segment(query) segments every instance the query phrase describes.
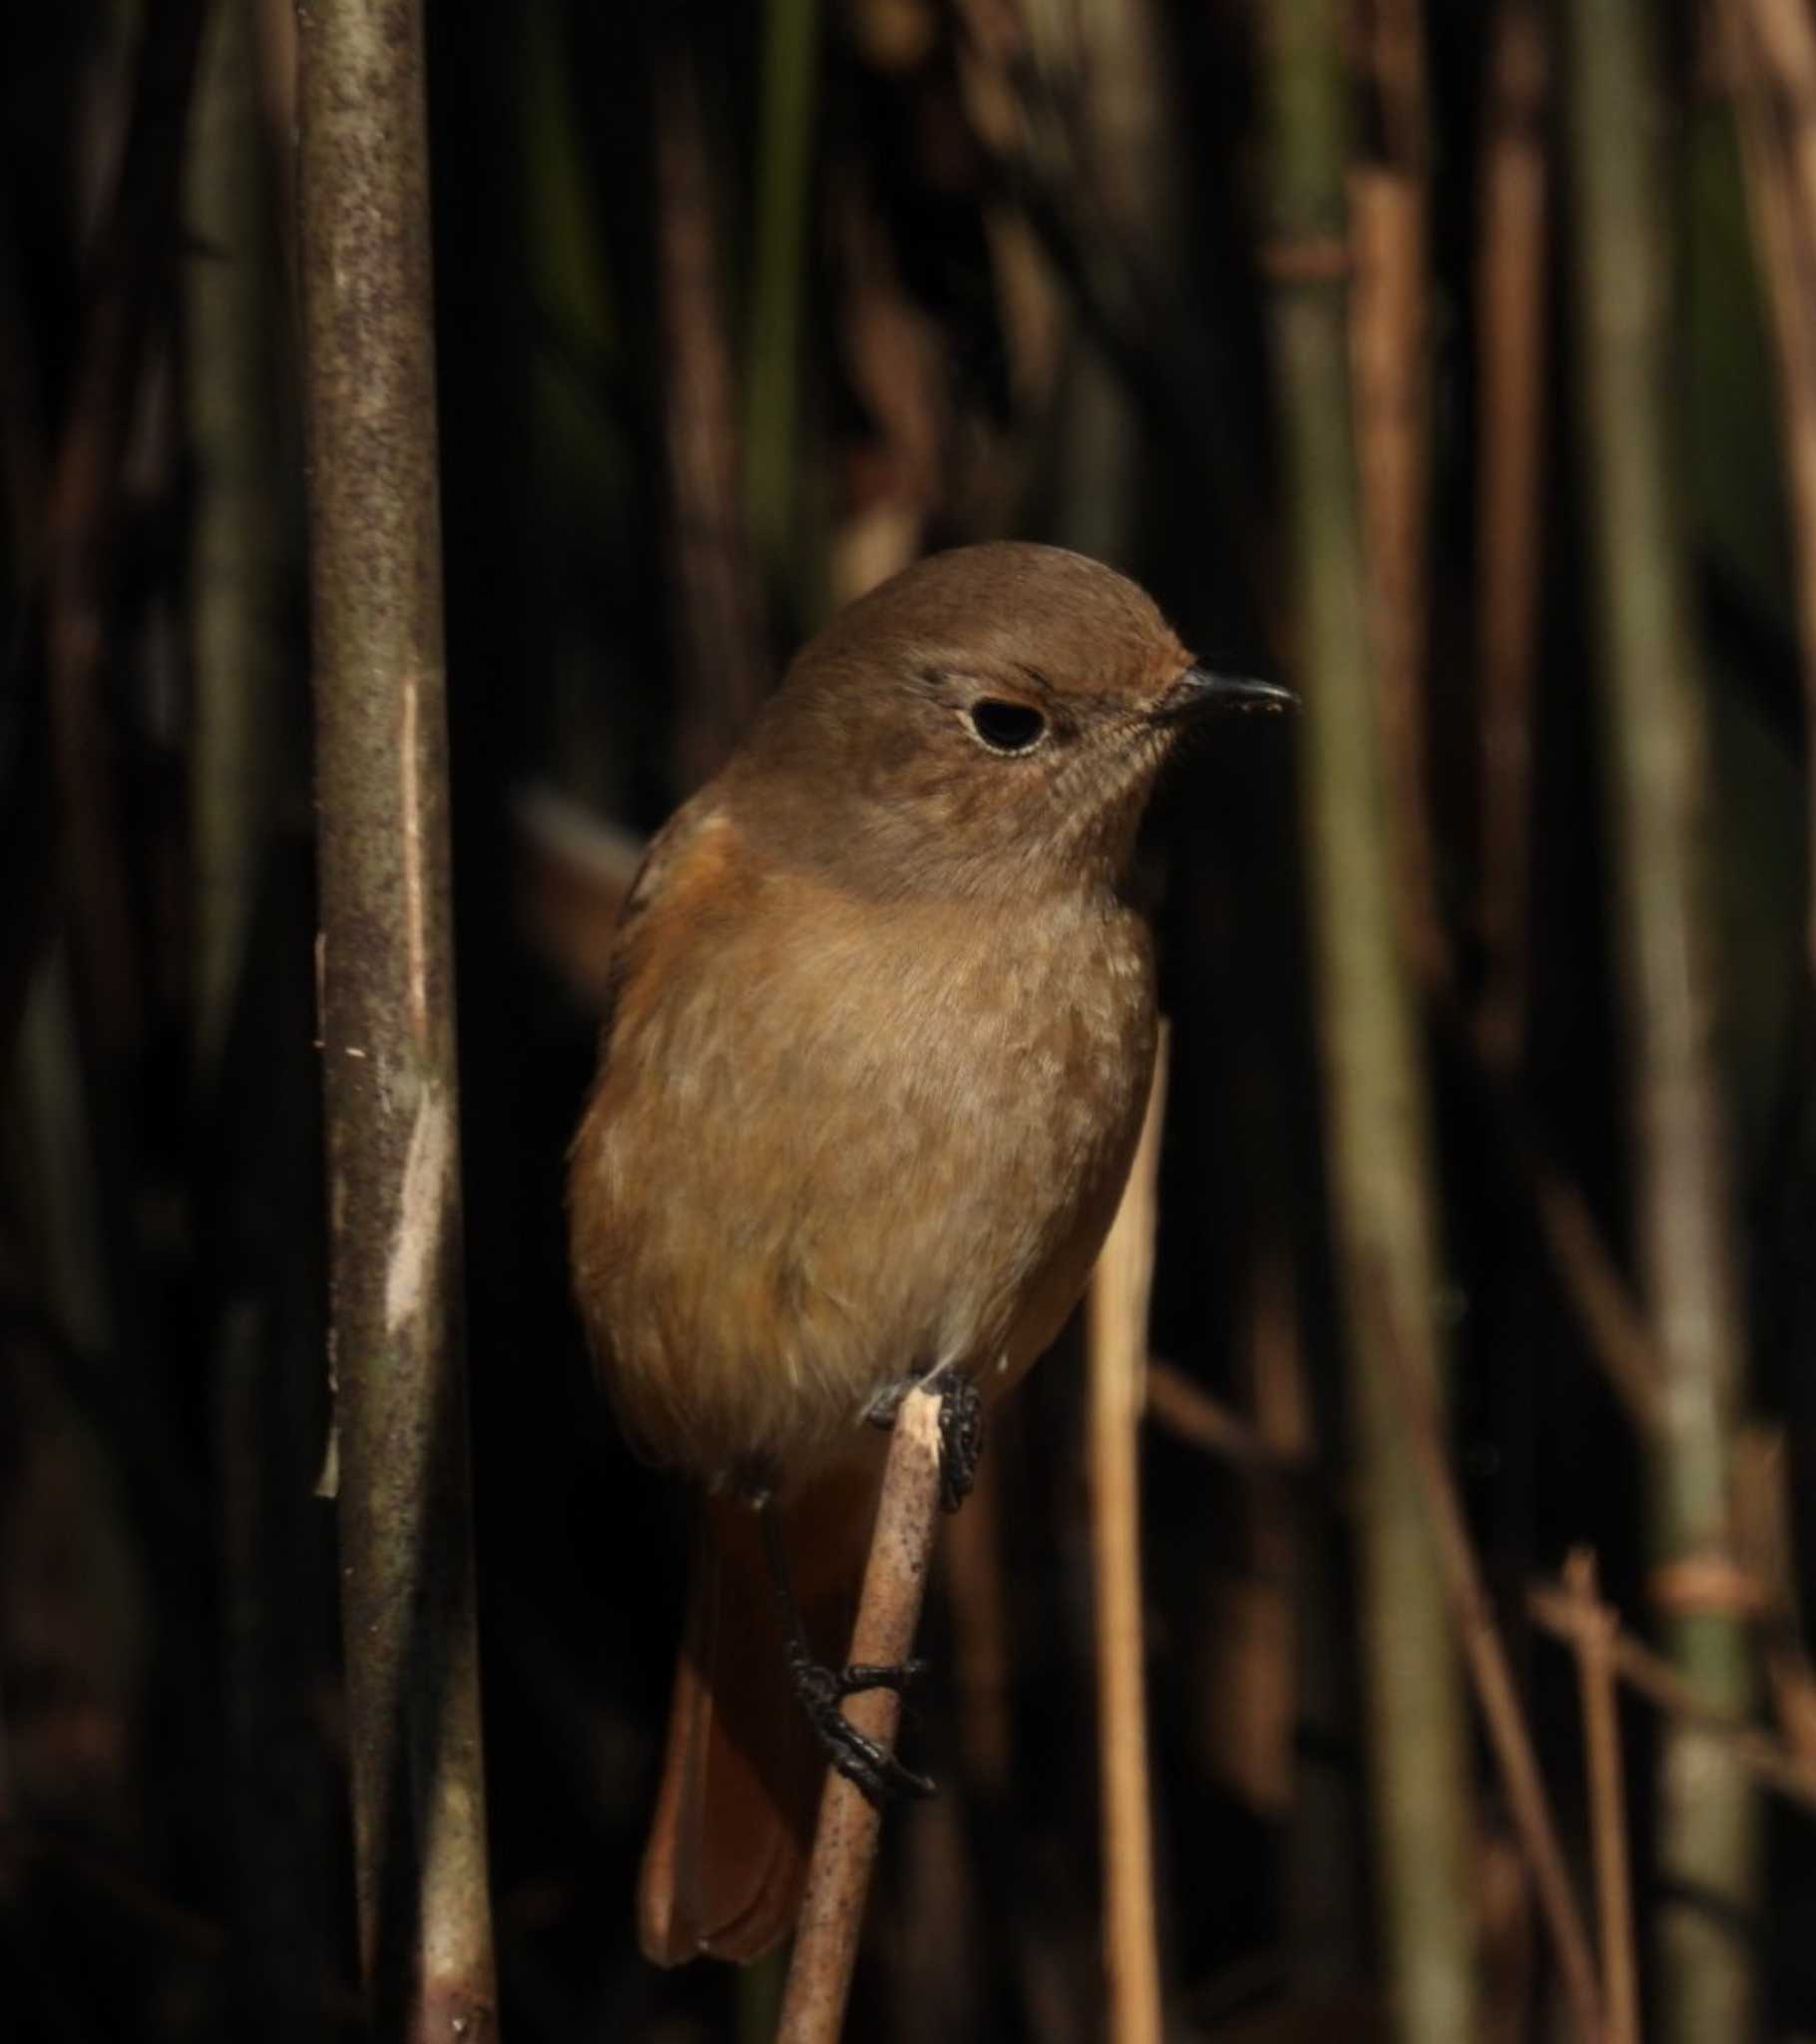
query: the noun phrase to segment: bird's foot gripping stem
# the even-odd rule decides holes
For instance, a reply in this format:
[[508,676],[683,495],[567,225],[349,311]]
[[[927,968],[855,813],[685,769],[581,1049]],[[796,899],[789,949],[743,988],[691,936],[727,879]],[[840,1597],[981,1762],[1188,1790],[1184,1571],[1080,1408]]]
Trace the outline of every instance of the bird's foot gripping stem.
[[895,1756],[851,1724],[840,1707],[847,1696],[878,1689],[902,1690],[925,1671],[926,1663],[916,1659],[894,1666],[855,1664],[838,1671],[816,1662],[797,1643],[789,1653],[789,1671],[795,1694],[831,1766],[853,1784],[875,1805],[902,1798],[926,1798],[937,1791],[931,1779],[905,1767]]
[[892,1429],[904,1398],[916,1386],[936,1390],[940,1398],[939,1418],[942,1509],[948,1513],[956,1512],[973,1489],[984,1446],[983,1396],[975,1377],[953,1368],[934,1377],[914,1376],[889,1387],[874,1400],[867,1415],[870,1423],[885,1430]]

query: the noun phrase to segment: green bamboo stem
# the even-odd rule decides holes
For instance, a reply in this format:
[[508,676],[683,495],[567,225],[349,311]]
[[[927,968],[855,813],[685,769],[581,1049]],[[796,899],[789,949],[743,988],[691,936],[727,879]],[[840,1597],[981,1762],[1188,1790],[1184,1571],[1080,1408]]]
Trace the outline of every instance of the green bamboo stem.
[[420,0],[308,0],[299,8],[301,249],[319,824],[319,1001],[327,1129],[332,1349],[337,1385],[342,1603],[360,1954],[375,2034],[485,2044],[497,2035],[480,1733],[466,1382],[461,1337],[461,1233],[426,129]]
[[[1743,1713],[1753,1696],[1754,1674],[1729,1528],[1734,1433],[1743,1380],[1743,1341],[1730,1245],[1723,1120],[1711,1047],[1712,985],[1701,863],[1708,771],[1676,504],[1670,428],[1670,310],[1659,195],[1666,189],[1652,139],[1659,130],[1649,11],[1635,0],[1585,0],[1562,11],[1569,39],[1563,71],[1573,155],[1581,379],[1593,485],[1610,831],[1620,878],[1632,1113],[1638,1145],[1637,1215],[1645,1287],[1664,1373],[1660,1423],[1646,1444],[1654,1599],[1676,1669],[1714,1709]],[[1759,1835],[1755,1798],[1734,1757],[1700,1729],[1678,1724],[1664,1732],[1657,1788],[1659,2037],[1687,2044],[1724,2044],[1753,2035],[1754,1977],[1744,1927],[1756,1895]]]
[[745,508],[752,545],[773,584],[785,583],[798,527],[800,377],[806,251],[811,189],[813,122],[819,55],[818,0],[767,0],[763,54],[754,275],[744,445]]
[[1306,830],[1317,944],[1334,1219],[1350,1345],[1361,1536],[1361,1591],[1381,1896],[1396,2035],[1412,2044],[1458,2044],[1479,2034],[1471,1894],[1471,1801],[1460,1679],[1431,1529],[1423,1510],[1395,1393],[1393,1350],[1421,1382],[1437,1385],[1440,1355],[1432,1304],[1437,1279],[1427,1118],[1395,893],[1351,422],[1347,284],[1348,107],[1336,0],[1281,0],[1267,11],[1265,90],[1271,115],[1273,326],[1307,704],[1303,748]]

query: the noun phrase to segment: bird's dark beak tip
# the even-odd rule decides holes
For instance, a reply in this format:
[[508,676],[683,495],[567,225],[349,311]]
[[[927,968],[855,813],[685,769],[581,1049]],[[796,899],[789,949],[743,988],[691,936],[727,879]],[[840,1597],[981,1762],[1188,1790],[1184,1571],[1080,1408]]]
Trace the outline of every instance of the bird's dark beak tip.
[[1200,667],[1187,669],[1163,700],[1160,713],[1166,721],[1194,720],[1203,714],[1224,710],[1281,715],[1299,708],[1297,694],[1279,684],[1263,680],[1221,675]]

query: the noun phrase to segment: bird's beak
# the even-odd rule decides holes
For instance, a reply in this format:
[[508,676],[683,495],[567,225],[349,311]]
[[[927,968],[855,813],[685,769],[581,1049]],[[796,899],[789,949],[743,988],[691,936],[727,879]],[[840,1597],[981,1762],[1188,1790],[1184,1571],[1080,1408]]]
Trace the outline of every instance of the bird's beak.
[[1155,723],[1172,724],[1194,721],[1201,715],[1222,709],[1279,713],[1297,708],[1298,698],[1291,690],[1272,682],[1219,675],[1197,666],[1186,670],[1161,698],[1150,715]]

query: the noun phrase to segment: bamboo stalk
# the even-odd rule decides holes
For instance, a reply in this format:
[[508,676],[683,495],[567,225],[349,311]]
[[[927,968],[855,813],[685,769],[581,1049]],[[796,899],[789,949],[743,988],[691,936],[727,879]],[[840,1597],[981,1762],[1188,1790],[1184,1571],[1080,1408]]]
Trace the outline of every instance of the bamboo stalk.
[[485,2042],[497,2035],[480,1726],[465,1367],[461,1331],[461,1230],[422,18],[418,0],[311,0],[299,10],[301,249],[319,816],[319,997],[327,1134],[332,1360],[337,1382],[342,1596],[360,1957],[368,2001],[379,2034]]
[[1166,1079],[1166,1042],[1162,1034],[1141,1135],[1120,1207],[1094,1274],[1088,1296],[1089,1422],[1105,1896],[1104,1941],[1110,2007],[1108,2033],[1114,2044],[1157,2044],[1161,2033],[1161,1998],[1157,1949],[1146,1721],[1139,1512],[1139,1453],[1148,1311],[1157,1216],[1156,1187]]
[[[1745,1343],[1730,1249],[1724,1127],[1712,1049],[1712,982],[1701,865],[1708,773],[1671,452],[1670,310],[1659,195],[1667,189],[1650,141],[1659,128],[1649,9],[1636,0],[1584,0],[1562,12],[1569,36],[1564,68],[1576,190],[1579,337],[1592,488],[1604,695],[1604,748],[1610,826],[1620,884],[1643,1285],[1665,1376],[1661,1423],[1645,1441],[1653,1591],[1671,1656],[1685,1680],[1712,1705],[1742,1714],[1753,1697],[1754,1669],[1743,1609],[1709,1585],[1735,1579],[1729,1502]],[[1758,1820],[1754,1795],[1732,1754],[1693,1725],[1666,1730],[1658,1780],[1660,2035],[1687,2044],[1724,2044],[1753,2035],[1755,1990],[1745,1926],[1757,1894]]]
[[1307,697],[1303,766],[1337,1249],[1347,1316],[1361,1517],[1361,1599],[1383,1917],[1398,2035],[1409,2044],[1458,2044],[1479,2034],[1470,1897],[1471,1800],[1458,1670],[1431,1530],[1419,1501],[1383,1338],[1380,1300],[1421,1384],[1437,1385],[1440,1349],[1432,1312],[1437,1264],[1429,1189],[1427,1104],[1419,1077],[1410,990],[1397,922],[1382,744],[1376,714],[1350,406],[1346,313],[1348,107],[1336,0],[1284,0],[1267,11],[1265,91],[1271,114],[1273,328]]
[[[830,1771],[824,1788],[777,2032],[777,2044],[833,2044],[841,2031],[880,1834],[881,1812],[850,1780]],[[937,1390],[917,1387],[903,1402],[895,1422],[873,1539],[848,1659],[853,1664],[899,1666],[911,1658],[939,1514],[941,1397]],[[878,1688],[849,1698],[843,1707],[852,1724],[887,1751],[893,1748],[902,1703],[896,1691]]]

